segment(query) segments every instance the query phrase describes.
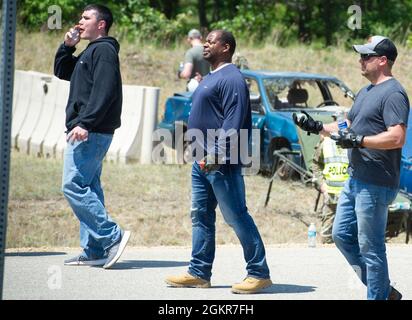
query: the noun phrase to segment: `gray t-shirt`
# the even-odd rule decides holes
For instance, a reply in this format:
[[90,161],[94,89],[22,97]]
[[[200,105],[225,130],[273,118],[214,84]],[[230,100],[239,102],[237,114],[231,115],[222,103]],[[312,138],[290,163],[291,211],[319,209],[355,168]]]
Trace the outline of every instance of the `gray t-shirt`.
[[203,76],[207,75],[209,73],[210,69],[210,64],[203,57],[203,46],[199,45],[195,45],[190,49],[186,52],[184,62],[187,63],[192,63],[193,67],[192,72],[190,78],[193,78],[197,72]]
[[[390,127],[400,124],[407,125],[409,110],[409,100],[406,91],[396,79],[392,78],[377,85],[370,85],[362,88],[356,97],[355,101],[347,117],[351,122],[351,129],[357,134],[367,136],[376,135],[385,131]],[[399,187],[400,169],[401,149],[381,150],[366,148],[349,149],[348,155],[350,161],[349,174],[353,177],[368,183],[395,188]]]

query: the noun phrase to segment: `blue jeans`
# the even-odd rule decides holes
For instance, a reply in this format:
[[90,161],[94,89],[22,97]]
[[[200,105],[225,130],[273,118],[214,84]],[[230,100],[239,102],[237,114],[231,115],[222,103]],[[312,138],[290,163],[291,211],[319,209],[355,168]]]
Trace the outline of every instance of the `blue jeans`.
[[216,215],[215,210],[218,203],[225,220],[234,230],[243,248],[244,254],[244,258],[247,264],[247,270],[248,276],[264,279],[269,278],[269,271],[265,256],[265,248],[257,228],[252,218],[249,214],[246,206],[244,181],[241,172],[241,167],[236,165],[222,165],[219,170],[205,173],[200,170],[199,165],[195,162],[192,168],[192,206],[191,210],[192,226],[192,257],[188,272],[194,276],[199,277],[206,280],[210,280],[211,276],[212,265],[215,255],[215,225]]
[[339,200],[333,227],[332,236],[336,245],[356,272],[360,279],[367,287],[367,299],[382,300],[387,299],[390,291],[390,284],[386,252],[385,239],[388,211],[388,206],[395,198],[398,190],[392,188],[365,183],[359,180],[350,177],[346,182],[341,194]]
[[84,250],[84,254],[90,258],[100,258],[105,256],[106,250],[120,240],[121,236],[121,230],[117,224],[108,216],[104,203],[104,196],[100,181],[103,160],[112,140],[113,135],[107,134],[94,133],[90,132],[87,141],[76,141],[73,145],[68,142],[65,151],[62,184],[62,190],[72,209],[80,222],[80,245]]

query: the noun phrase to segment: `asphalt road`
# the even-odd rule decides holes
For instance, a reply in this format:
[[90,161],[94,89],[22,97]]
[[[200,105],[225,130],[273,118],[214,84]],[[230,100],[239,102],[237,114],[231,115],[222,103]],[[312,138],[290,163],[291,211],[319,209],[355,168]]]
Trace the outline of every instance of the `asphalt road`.
[[[175,247],[127,248],[118,262],[112,269],[106,270],[96,267],[84,267],[64,266],[62,261],[77,253],[74,249],[43,252],[28,251],[27,252],[6,252],[3,299],[116,299],[149,300],[240,300],[244,299],[287,300],[341,299],[346,300],[366,298],[366,290],[336,248],[331,246],[308,248],[303,245],[281,246],[267,246],[267,257],[274,285],[261,294],[247,295],[237,295],[230,292],[231,285],[242,280],[245,276],[245,267],[241,247],[235,246],[221,246],[217,247],[212,279],[212,288],[205,289],[183,288],[171,288],[165,284],[164,279],[167,275],[185,272],[190,258],[190,248]],[[412,245],[388,245],[387,250],[391,280],[403,295],[404,299],[412,299]]]

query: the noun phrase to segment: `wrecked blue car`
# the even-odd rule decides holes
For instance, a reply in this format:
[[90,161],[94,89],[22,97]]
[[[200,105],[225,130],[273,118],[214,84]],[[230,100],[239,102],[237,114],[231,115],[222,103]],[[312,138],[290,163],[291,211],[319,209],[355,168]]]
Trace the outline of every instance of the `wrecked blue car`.
[[[295,72],[254,71],[241,69],[249,88],[252,111],[253,128],[260,130],[260,172],[271,172],[274,161],[273,152],[279,150],[301,151],[301,148],[295,126],[292,119],[292,113],[305,110],[315,118],[332,121],[332,114],[339,110],[347,109],[352,106],[355,95],[344,83],[335,77],[326,75]],[[191,92],[175,93],[175,95],[167,99],[163,118],[157,127],[171,131],[173,138],[172,147],[176,146],[179,142],[184,144],[184,160],[190,152],[190,145],[184,140],[182,135],[186,130],[191,107]],[[279,160],[277,171],[279,177],[286,180],[291,177],[293,170]],[[304,165],[300,155],[289,155],[298,165]],[[256,143],[252,138],[252,144]],[[175,135],[176,131],[181,134]]]
[[409,196],[412,201],[412,112],[409,112],[409,116],[407,129],[406,136],[406,140],[405,144],[402,149],[401,167],[400,178],[400,189]]

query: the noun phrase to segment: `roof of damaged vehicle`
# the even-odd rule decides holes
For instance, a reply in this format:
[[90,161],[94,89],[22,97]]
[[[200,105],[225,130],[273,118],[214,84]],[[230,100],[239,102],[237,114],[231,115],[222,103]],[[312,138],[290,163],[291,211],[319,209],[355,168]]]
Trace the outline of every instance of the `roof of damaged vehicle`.
[[321,74],[308,73],[300,72],[279,72],[262,70],[258,70],[242,69],[241,72],[245,75],[258,77],[265,78],[289,78],[307,80],[324,80],[341,81],[333,76]]

